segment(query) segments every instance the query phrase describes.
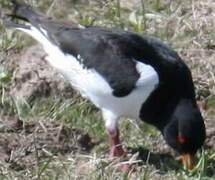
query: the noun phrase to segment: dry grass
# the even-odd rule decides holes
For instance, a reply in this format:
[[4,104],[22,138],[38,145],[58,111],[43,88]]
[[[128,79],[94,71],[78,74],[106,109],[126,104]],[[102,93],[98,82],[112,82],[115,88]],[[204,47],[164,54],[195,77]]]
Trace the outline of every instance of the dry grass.
[[[200,160],[198,166],[192,171],[185,170],[173,159],[174,153],[170,150],[154,128],[142,123],[138,124],[125,120],[120,124],[122,136],[130,156],[129,163],[137,164],[137,171],[124,173],[120,172],[117,167],[122,162],[118,159],[110,161],[107,157],[106,135],[100,114],[96,108],[89,103],[79,98],[71,97],[69,99],[55,94],[51,96],[40,98],[36,97],[33,101],[28,100],[26,105],[20,105],[15,102],[11,90],[18,62],[14,62],[25,50],[28,45],[32,43],[30,38],[12,30],[7,30],[0,23],[0,45],[1,49],[0,64],[0,145],[0,179],[7,179],[130,179],[159,180],[190,179],[215,179],[215,153],[214,149],[215,135],[215,65],[214,56],[215,42],[214,27],[215,3],[210,0],[178,0],[172,1],[150,0],[143,1],[139,0],[128,1],[122,0],[101,1],[97,0],[83,0],[79,1],[71,0],[51,0],[41,1],[27,0],[36,8],[52,16],[68,19],[86,25],[91,25],[115,28],[122,28],[126,30],[149,34],[158,37],[172,46],[180,55],[192,70],[198,100],[204,117],[206,121],[208,135],[207,144],[203,151],[198,153]],[[95,143],[92,149],[84,149],[80,143],[82,138],[86,138]],[[0,9],[9,9],[8,0],[2,0],[0,4]],[[63,149],[66,144],[59,143],[54,137],[53,133],[67,143],[67,153]],[[21,120],[25,125],[16,124]],[[12,125],[7,121],[12,118]],[[64,135],[68,131],[71,135]]]

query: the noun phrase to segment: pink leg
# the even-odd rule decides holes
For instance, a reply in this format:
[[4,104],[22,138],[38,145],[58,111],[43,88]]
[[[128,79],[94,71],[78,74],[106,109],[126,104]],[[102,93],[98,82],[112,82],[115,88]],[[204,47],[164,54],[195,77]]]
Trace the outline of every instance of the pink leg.
[[[103,116],[106,122],[105,125],[107,129],[109,136],[110,148],[110,152],[109,156],[110,158],[119,157],[125,156],[126,154],[122,147],[122,145],[120,141],[119,135],[119,131],[117,127],[117,120],[119,117],[114,114],[110,111],[103,109]],[[123,171],[127,171],[132,168],[131,167],[131,166],[127,164],[124,164],[119,166],[119,169]]]
[[[121,157],[125,155],[126,154],[122,147],[122,145],[120,141],[119,135],[119,131],[117,127],[115,130],[108,130],[109,134],[110,148],[110,158],[119,157]],[[126,172],[127,171],[131,169],[131,166],[127,164],[123,164],[125,165],[120,165],[119,169]]]
[[108,130],[109,135],[110,147],[110,158],[116,157],[120,157],[124,155],[125,153],[122,147],[122,145],[120,141],[119,135],[119,131],[117,128],[113,130]]

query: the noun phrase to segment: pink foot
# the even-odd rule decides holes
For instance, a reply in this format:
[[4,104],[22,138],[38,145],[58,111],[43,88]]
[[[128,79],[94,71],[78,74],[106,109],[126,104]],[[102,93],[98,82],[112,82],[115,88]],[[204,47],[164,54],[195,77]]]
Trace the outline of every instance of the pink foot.
[[125,164],[124,165],[120,165],[119,168],[122,172],[127,172],[131,170],[133,170],[131,165]]
[[110,148],[110,153],[109,157],[111,158],[124,156],[125,154],[125,153],[122,147],[119,137],[119,133],[118,129],[114,130],[108,130],[109,134]]
[[115,146],[111,147],[111,148],[109,156],[111,158],[124,156],[125,154],[125,153],[121,145],[117,145],[119,146]]
[[[118,157],[122,157],[126,156],[126,154],[122,147],[122,145],[120,141],[119,134],[119,133],[118,129],[114,129],[116,130],[108,130],[109,134],[110,148],[110,152],[109,156],[111,159],[114,158]],[[120,171],[127,172],[131,170],[134,171],[136,170],[135,166],[128,164],[122,164],[118,166],[118,168]]]

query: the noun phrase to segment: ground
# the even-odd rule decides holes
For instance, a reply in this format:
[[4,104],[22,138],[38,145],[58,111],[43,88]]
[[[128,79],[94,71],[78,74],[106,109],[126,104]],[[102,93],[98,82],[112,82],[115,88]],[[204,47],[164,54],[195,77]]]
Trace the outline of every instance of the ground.
[[[196,89],[196,98],[204,118],[207,130],[207,138],[203,149],[198,152],[199,163],[195,169],[191,171],[184,169],[176,160],[177,154],[167,146],[160,134],[156,129],[144,123],[126,119],[120,120],[120,128],[123,144],[129,155],[127,159],[121,160],[108,160],[108,145],[106,141],[107,137],[100,111],[88,101],[82,98],[45,60],[46,55],[38,44],[27,36],[10,29],[6,29],[1,21],[0,28],[0,140],[0,179],[7,179],[141,179],[171,179],[215,179],[215,173],[215,60],[215,38],[214,34],[215,20],[215,3],[210,0],[187,1],[135,0],[131,1],[125,0],[102,1],[94,0],[64,0],[30,1],[26,1],[33,5],[35,9],[39,9],[50,16],[68,19],[82,24],[117,28],[149,34],[160,38],[176,50],[192,71],[193,78]],[[117,167],[122,163],[136,164],[136,171],[130,171],[126,173],[119,171]],[[10,10],[10,5],[7,0],[2,0],[0,4],[0,17],[3,17],[4,12]]]

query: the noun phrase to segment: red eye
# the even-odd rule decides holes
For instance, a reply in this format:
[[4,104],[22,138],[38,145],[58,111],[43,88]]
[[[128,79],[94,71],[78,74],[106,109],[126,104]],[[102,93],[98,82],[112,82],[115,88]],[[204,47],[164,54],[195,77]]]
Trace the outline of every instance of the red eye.
[[181,135],[180,134],[177,138],[177,141],[182,144],[184,144],[186,141],[185,137]]

